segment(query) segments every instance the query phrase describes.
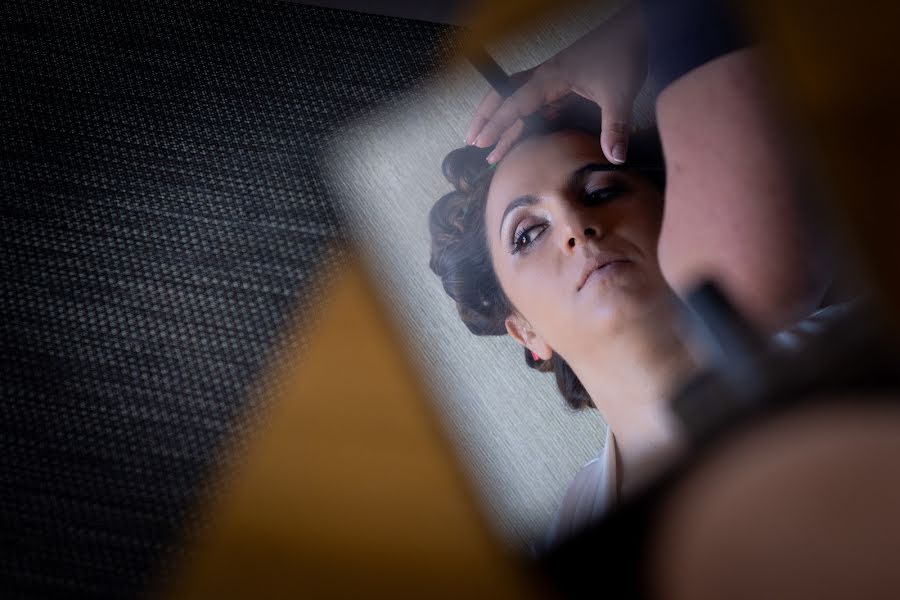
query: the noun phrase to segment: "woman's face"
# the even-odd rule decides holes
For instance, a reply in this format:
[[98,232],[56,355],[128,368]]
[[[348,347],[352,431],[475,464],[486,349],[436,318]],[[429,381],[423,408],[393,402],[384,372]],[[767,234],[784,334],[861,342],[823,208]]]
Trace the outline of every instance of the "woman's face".
[[505,156],[497,168],[488,191],[485,220],[492,263],[504,292],[538,339],[570,361],[595,349],[597,341],[624,331],[647,310],[651,302],[669,291],[658,266],[656,250],[662,215],[662,194],[652,183],[628,171],[601,171],[607,164],[598,139],[578,131],[564,131],[524,140]]

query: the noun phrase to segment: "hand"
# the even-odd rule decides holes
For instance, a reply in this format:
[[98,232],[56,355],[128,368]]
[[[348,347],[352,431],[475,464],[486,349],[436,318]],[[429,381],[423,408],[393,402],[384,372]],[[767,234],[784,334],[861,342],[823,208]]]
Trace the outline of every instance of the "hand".
[[626,157],[633,102],[647,75],[647,53],[641,17],[636,6],[631,5],[538,67],[515,74],[513,78],[528,78],[525,84],[504,101],[494,90],[485,96],[476,111],[465,139],[466,143],[484,148],[497,144],[487,159],[490,163],[498,162],[525,130],[521,118],[559,101],[571,91],[596,103],[601,107],[601,144],[604,154],[613,163],[623,163]]

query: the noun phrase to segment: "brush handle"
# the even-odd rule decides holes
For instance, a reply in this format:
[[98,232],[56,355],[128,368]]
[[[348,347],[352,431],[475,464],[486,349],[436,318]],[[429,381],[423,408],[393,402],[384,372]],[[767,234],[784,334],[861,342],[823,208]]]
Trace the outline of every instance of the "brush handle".
[[[471,51],[467,56],[468,61],[503,99],[510,97],[527,80],[516,81],[510,77],[496,61],[483,48],[479,47]],[[521,117],[527,129],[536,130],[543,124],[544,119],[537,113]]]

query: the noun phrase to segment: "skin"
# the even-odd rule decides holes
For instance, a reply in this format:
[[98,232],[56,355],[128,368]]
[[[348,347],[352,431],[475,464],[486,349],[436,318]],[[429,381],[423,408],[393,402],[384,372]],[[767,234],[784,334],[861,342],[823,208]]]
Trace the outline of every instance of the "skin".
[[[605,155],[611,162],[621,164],[626,158],[633,103],[645,79],[647,54],[641,15],[637,3],[633,3],[587,34],[566,49],[535,68],[514,75],[512,79],[525,83],[506,101],[495,91],[488,93],[477,109],[466,135],[466,143],[486,147],[496,141],[496,146],[488,157],[489,162],[496,162],[510,149],[525,129],[521,117],[563,100],[570,91],[596,103],[601,107],[601,143]],[[615,85],[595,85],[596,81],[615,82]]]
[[772,333],[810,314],[821,300],[832,272],[807,213],[817,196],[804,186],[797,150],[791,142],[790,129],[772,97],[766,70],[756,48],[730,53],[695,69],[669,85],[657,99],[657,119],[667,165],[666,208],[659,249],[663,272],[674,289],[685,292],[706,276],[720,281],[741,310],[765,332]]
[[[492,264],[502,288],[516,309],[506,320],[507,331],[516,341],[546,360],[558,351],[571,366],[617,436],[623,491],[641,479],[636,475],[664,455],[669,455],[679,436],[662,400],[675,382],[688,369],[688,360],[672,324],[672,293],[661,274],[656,251],[662,216],[662,199],[658,188],[634,173],[596,171],[587,165],[608,165],[598,139],[582,132],[566,131],[526,139],[511,150],[497,168],[488,193],[485,219]],[[622,260],[595,273],[579,291],[584,271],[597,258]],[[534,201],[505,212],[522,197],[532,197]],[[514,239],[519,239],[521,248],[514,253]],[[573,183],[573,173],[583,174]]]
[[[719,57],[683,75],[663,90],[656,101],[657,121],[667,166],[666,208],[659,245],[660,264],[668,282],[679,294],[688,294],[702,279],[714,278],[741,310],[762,332],[773,333],[809,315],[821,301],[834,271],[809,215],[821,193],[810,189],[800,150],[795,145],[789,121],[779,112],[777,97],[759,50],[752,47]],[[495,91],[488,94],[476,110],[466,136],[467,142],[485,148],[495,144],[488,161],[501,159],[524,129],[521,119],[573,92],[596,102],[602,108],[604,151],[615,161],[615,146],[627,143],[627,129],[632,103],[647,71],[645,32],[635,2],[611,19],[541,65],[516,77],[527,76],[527,81],[505,101]]]

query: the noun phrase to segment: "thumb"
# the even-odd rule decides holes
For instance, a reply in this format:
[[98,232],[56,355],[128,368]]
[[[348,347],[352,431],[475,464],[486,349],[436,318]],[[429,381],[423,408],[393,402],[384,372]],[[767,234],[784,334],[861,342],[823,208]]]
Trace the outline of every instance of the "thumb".
[[602,150],[609,161],[615,164],[620,164],[626,161],[631,119],[631,108],[630,103],[623,104],[607,102],[601,105],[601,134],[600,139]]

